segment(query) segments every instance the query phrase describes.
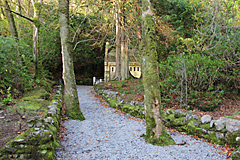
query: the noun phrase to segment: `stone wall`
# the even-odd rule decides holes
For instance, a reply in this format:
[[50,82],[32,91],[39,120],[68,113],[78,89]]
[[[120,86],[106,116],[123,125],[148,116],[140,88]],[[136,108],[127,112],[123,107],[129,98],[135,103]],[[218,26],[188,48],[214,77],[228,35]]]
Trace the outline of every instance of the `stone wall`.
[[[212,120],[213,117],[206,115],[200,118],[193,114],[188,114],[178,110],[168,109],[164,114],[164,122],[166,126],[170,128],[174,128],[181,132],[185,132],[192,135],[195,135],[202,138],[208,139],[208,140],[221,145],[227,144],[236,148],[231,157],[236,160],[240,160],[240,121],[230,118],[222,117],[217,120]],[[140,118],[144,118],[144,106],[143,102],[132,101],[130,102],[124,102],[121,97],[117,97],[118,92],[115,92],[111,90],[103,90],[102,85],[95,85],[94,87],[96,92],[104,98],[108,102],[111,107],[119,109],[128,113],[131,115],[136,116]]]
[[58,134],[58,130],[60,123],[61,112],[62,106],[62,93],[61,86],[58,87],[50,106],[48,106],[48,110],[45,114],[44,118],[40,119],[33,119],[28,121],[29,129],[9,142],[3,147],[0,150],[0,159],[34,159],[38,159],[51,160],[56,158],[54,156],[55,152],[55,148],[59,146],[58,141],[59,141]]

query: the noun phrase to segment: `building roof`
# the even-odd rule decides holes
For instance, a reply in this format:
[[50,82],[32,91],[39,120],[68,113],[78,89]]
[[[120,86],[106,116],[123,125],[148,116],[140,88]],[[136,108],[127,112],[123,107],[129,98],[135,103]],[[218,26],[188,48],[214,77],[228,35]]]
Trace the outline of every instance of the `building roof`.
[[[116,62],[116,49],[111,49],[113,50],[109,50],[107,57],[107,59],[105,56],[105,61],[110,62]],[[133,50],[129,50],[128,53],[129,51],[129,55],[128,59],[129,57],[129,62],[138,62],[139,64],[138,58],[134,55]],[[137,52],[138,51],[134,52],[137,53]]]

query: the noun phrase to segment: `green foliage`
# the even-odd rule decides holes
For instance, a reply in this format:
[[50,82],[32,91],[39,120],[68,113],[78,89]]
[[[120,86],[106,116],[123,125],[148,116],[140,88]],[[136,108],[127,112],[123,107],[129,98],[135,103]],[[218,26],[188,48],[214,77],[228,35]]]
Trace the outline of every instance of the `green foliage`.
[[[162,80],[161,84],[163,97],[163,103],[167,104],[179,101],[181,94],[185,94],[181,91],[184,89],[187,93],[185,93],[188,99],[189,104],[196,106],[206,106],[208,109],[205,110],[214,110],[218,106],[221,101],[220,99],[224,93],[221,89],[223,85],[216,82],[223,74],[219,71],[226,63],[221,59],[213,59],[209,56],[206,56],[198,54],[187,54],[189,55],[169,56],[167,60],[160,63],[160,76]],[[184,83],[184,86],[180,85]]]
[[57,10],[57,5],[49,1],[48,5],[43,5],[43,6],[41,14],[44,19],[41,23],[40,34],[40,52],[42,55],[42,62],[44,69],[44,71],[46,78],[52,79],[53,77],[52,78],[53,75],[59,78],[61,77],[62,67],[62,63],[61,46],[59,29],[58,24],[58,14],[56,14]]
[[0,92],[2,95],[6,95],[7,96],[3,98],[2,102],[6,104],[12,104],[14,101],[12,97],[11,91],[11,87],[9,87],[6,92],[5,94],[4,92],[1,88]]
[[[9,96],[19,95],[20,93],[33,86],[33,78],[29,70],[30,67],[32,67],[32,62],[31,64],[30,59],[31,57],[29,53],[28,46],[22,43],[16,43],[12,38],[0,36],[0,85],[0,89],[3,95],[2,96],[5,100],[9,99],[10,102]],[[22,54],[23,55],[19,56],[18,49],[21,55]]]
[[197,22],[196,19],[196,10],[197,10],[201,7],[196,3],[190,2],[186,0],[157,0],[159,1],[154,1],[154,7],[156,10],[156,14],[161,17],[162,20],[172,25],[178,33],[179,34],[183,37],[190,37],[193,35],[193,31],[192,28],[194,28]]

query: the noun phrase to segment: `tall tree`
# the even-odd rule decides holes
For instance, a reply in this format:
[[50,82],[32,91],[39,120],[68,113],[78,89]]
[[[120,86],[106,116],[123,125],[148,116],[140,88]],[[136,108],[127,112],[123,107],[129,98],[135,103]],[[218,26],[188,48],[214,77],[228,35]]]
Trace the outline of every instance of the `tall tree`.
[[33,34],[33,51],[35,67],[35,78],[41,80],[45,79],[43,71],[43,69],[41,57],[41,53],[39,51],[39,33],[41,24],[40,20],[40,16],[42,7],[42,0],[37,1],[31,0],[33,7],[34,14],[33,19],[33,25],[34,29]]
[[156,145],[171,145],[175,143],[171,137],[167,132],[164,127],[162,119],[163,119],[163,108],[161,102],[159,74],[158,72],[159,68],[158,69],[157,55],[155,37],[155,24],[153,11],[153,7],[151,4],[150,0],[142,0],[142,23],[143,28],[142,33],[143,37],[142,44],[142,52],[143,60],[142,64],[143,70],[143,82],[145,95],[144,100],[145,111],[146,127],[146,135],[143,137],[150,143]]
[[7,17],[7,20],[9,24],[10,30],[10,32],[13,38],[18,39],[18,35],[14,19],[12,13],[10,11],[9,4],[8,6],[8,1],[6,0],[2,0],[3,5],[4,5],[6,17]]
[[[16,12],[9,9],[9,7],[5,7],[6,10],[19,16],[31,22],[34,28],[33,39],[33,54],[35,66],[35,79],[38,80],[40,85],[44,86],[47,91],[51,91],[50,86],[45,77],[44,74],[42,63],[41,55],[39,45],[39,32],[41,24],[40,20],[40,16],[42,5],[42,0],[36,1],[32,0],[33,10],[34,16],[33,14],[33,19],[27,17],[21,14]],[[15,37],[17,34],[17,33],[14,33]],[[16,26],[15,28],[15,32],[16,32]],[[3,0],[4,1],[7,3],[7,1]],[[11,31],[11,33],[14,32],[14,31]]]
[[116,69],[114,79],[119,80],[121,80],[121,74],[120,70],[121,72],[120,60],[120,56],[121,40],[121,33],[120,18],[120,4],[121,0],[117,0],[116,7]]
[[79,120],[83,120],[85,119],[80,109],[75,78],[74,70],[73,66],[72,49],[71,39],[70,35],[69,20],[69,0],[59,0],[59,20],[60,32],[62,51],[63,72],[63,77],[65,88],[65,94],[64,98],[65,102],[65,109],[66,113],[70,118]]
[[121,19],[121,80],[124,80],[128,78],[128,52],[127,47],[128,49],[127,42],[127,38],[125,34],[126,17],[125,12],[125,7],[124,3],[127,1],[125,0],[122,1],[121,10],[121,16],[122,14]]

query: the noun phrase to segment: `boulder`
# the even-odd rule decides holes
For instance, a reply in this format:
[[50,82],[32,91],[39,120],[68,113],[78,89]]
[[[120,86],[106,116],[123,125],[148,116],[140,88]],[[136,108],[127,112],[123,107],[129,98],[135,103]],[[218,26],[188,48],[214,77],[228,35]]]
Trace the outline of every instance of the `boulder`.
[[167,109],[166,113],[168,114],[166,115],[173,114],[174,114],[175,110],[171,109]]
[[193,119],[194,119],[198,120],[198,116],[193,114],[187,114],[186,116],[186,120]]
[[224,139],[224,134],[222,133],[216,132],[216,137],[219,139]]
[[226,125],[226,121],[229,119],[225,117],[221,117],[217,120],[216,121],[214,124],[216,128],[217,131],[219,131],[223,129]]
[[187,114],[179,110],[176,110],[174,114],[175,118],[184,117],[187,115]]
[[211,120],[210,124],[210,128],[212,128],[214,124],[216,121],[217,120]]
[[236,131],[240,130],[240,121],[238,120],[232,119],[228,119],[226,122],[226,129],[230,132],[232,133]]
[[201,121],[203,124],[208,123],[210,123],[212,119],[213,118],[209,115],[205,115],[201,117]]

